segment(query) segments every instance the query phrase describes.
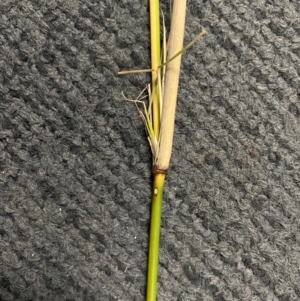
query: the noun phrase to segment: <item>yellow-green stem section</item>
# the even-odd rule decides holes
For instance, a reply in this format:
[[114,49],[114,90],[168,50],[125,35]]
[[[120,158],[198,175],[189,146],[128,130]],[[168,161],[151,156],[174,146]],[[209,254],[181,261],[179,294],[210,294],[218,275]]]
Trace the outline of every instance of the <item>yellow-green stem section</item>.
[[165,177],[165,174],[154,174],[154,179],[152,197],[151,219],[150,226],[149,251],[148,258],[148,267],[147,284],[147,288],[146,301],[156,301],[157,287],[158,270],[159,256],[160,234],[161,217],[162,209],[163,193]]
[[[150,0],[150,31],[151,53],[151,66],[152,70],[156,70],[160,64],[161,53],[160,36],[160,9],[159,0]],[[152,82],[153,106],[152,110],[153,124],[154,131],[157,139],[158,139],[160,130],[160,101],[159,96],[160,98],[159,92],[157,88],[157,71],[152,71]]]

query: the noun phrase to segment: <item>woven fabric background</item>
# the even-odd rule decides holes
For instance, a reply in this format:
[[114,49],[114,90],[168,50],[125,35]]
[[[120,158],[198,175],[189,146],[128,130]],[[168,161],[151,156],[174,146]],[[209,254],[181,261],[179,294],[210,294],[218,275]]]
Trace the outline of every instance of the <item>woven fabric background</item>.
[[[0,0],[0,300],[7,301],[94,301],[144,301],[151,190],[151,157],[144,126],[134,105],[123,98],[121,92],[134,99],[150,80],[147,74],[116,76],[119,70],[149,68],[149,26],[147,0]],[[158,301],[300,301],[300,295],[300,87],[300,2],[296,0],[188,0],[188,6],[185,43],[189,42],[203,27],[208,34],[184,54],[178,103],[172,161],[166,184],[163,213],[158,294]],[[169,1],[163,1],[162,6],[168,22]]]

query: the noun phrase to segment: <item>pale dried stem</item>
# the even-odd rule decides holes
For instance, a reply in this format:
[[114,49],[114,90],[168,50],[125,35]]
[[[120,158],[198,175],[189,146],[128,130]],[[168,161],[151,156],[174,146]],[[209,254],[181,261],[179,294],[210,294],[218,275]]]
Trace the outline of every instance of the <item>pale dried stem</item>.
[[[164,88],[163,103],[159,143],[159,151],[156,159],[154,163],[154,171],[160,172],[162,171],[167,172],[171,156],[173,140],[176,105],[180,71],[181,61],[181,54],[166,65],[166,70]],[[168,44],[168,54],[167,61],[181,51],[183,47],[186,9],[186,0],[174,0],[173,4],[172,21]]]

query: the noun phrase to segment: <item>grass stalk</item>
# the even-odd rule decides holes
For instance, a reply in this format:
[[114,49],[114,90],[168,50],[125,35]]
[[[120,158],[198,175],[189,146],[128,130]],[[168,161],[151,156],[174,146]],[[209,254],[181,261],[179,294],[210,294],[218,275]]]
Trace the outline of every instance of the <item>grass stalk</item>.
[[[151,211],[150,230],[149,237],[147,282],[146,301],[156,301],[159,258],[160,230],[164,184],[165,180],[165,174],[154,174]],[[158,68],[161,63],[161,52],[160,29],[160,9],[159,0],[150,0],[150,26],[151,48],[151,58],[152,78],[152,118],[155,137],[158,141],[160,135],[161,115],[161,103],[159,87]]]
[[153,122],[153,127],[157,140],[160,133],[160,100],[161,102],[159,92],[157,86],[158,77],[157,70],[161,62],[161,52],[160,29],[160,5],[159,0],[150,0],[150,32],[151,54],[151,64],[152,74],[152,97],[153,104],[152,102]]
[[146,301],[155,301],[157,293],[157,284],[159,261],[159,251],[160,239],[161,217],[163,197],[163,193],[165,178],[165,174],[155,174],[154,177],[152,197],[151,215],[149,244],[148,263],[147,286]]
[[[160,231],[163,194],[165,175],[167,173],[171,156],[175,117],[177,96],[180,70],[181,60],[181,54],[174,58],[183,48],[183,44],[186,9],[186,0],[174,0],[172,16],[172,21],[168,45],[168,52],[167,61],[170,60],[166,66],[166,70],[164,88],[164,93],[162,103],[162,108],[159,131],[159,150],[153,166],[154,181],[153,186],[149,244],[148,265],[147,286],[146,301],[156,301],[159,258]],[[157,85],[155,81],[152,81],[153,91],[157,91]],[[153,110],[153,114],[157,113]],[[154,66],[151,67],[156,70]]]
[[[147,110],[145,104],[140,100],[130,100],[136,103],[143,103],[144,107],[144,112],[138,109],[145,124],[149,135],[149,141],[153,155],[153,184],[151,214],[149,241],[147,284],[146,301],[156,301],[159,258],[160,235],[163,195],[165,177],[168,170],[171,156],[173,139],[177,97],[182,53],[192,46],[198,38],[205,34],[204,30],[183,49],[184,30],[185,26],[186,4],[187,0],[174,0],[173,4],[171,20],[172,20],[168,42],[167,57],[166,54],[166,47],[163,48],[164,52],[164,57],[161,63],[160,21],[160,13],[159,0],[150,0],[150,21],[151,53],[151,69],[124,71],[119,72],[118,75],[143,72],[152,72],[152,84],[149,90],[149,106]],[[164,46],[167,44],[164,39]]]

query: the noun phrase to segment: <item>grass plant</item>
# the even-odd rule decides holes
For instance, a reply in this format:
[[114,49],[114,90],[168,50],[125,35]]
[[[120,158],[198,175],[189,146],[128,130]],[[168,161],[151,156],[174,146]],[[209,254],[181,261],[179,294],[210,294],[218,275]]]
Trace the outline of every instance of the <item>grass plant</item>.
[[155,301],[157,293],[157,286],[159,259],[159,251],[161,219],[163,197],[163,193],[166,175],[168,171],[172,150],[175,117],[179,79],[182,53],[194,44],[196,40],[205,34],[204,30],[199,33],[188,45],[183,48],[183,44],[186,10],[186,0],[173,0],[170,32],[168,42],[166,40],[166,31],[163,19],[163,39],[161,48],[160,25],[160,7],[159,0],[150,0],[150,23],[151,57],[151,68],[142,70],[122,71],[118,75],[143,72],[151,72],[152,76],[151,83],[148,87],[149,103],[147,107],[140,97],[144,90],[136,100],[132,100],[136,105],[141,104],[143,108],[138,110],[145,124],[148,134],[148,139],[151,147],[153,158],[153,164],[152,168],[153,176],[152,202],[151,211],[148,262],[146,301]]

